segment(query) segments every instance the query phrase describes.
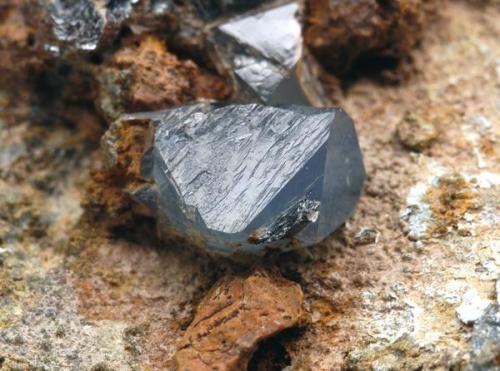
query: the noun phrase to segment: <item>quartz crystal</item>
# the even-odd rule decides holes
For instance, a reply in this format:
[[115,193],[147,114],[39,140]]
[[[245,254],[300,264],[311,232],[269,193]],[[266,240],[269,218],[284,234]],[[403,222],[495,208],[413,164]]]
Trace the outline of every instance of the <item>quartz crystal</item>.
[[[364,177],[362,158],[352,121],[342,109],[325,109],[300,106],[226,105],[207,103],[196,103],[158,112],[124,115],[114,126],[133,121],[148,121],[151,129],[150,145],[143,155],[141,173],[149,182],[131,195],[157,214],[160,231],[166,235],[181,235],[194,243],[224,255],[262,254],[268,248],[277,248],[281,250],[310,245],[321,241],[338,228],[353,211],[362,188]],[[113,158],[113,141],[108,134],[104,142],[108,155]]]

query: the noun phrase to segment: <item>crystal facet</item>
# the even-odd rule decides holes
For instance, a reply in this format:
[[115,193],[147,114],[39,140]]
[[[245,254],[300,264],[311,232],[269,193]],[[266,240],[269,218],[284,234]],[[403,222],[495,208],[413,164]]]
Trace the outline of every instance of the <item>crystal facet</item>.
[[262,254],[267,247],[285,250],[320,242],[338,228],[353,211],[365,180],[361,153],[352,121],[342,109],[324,109],[300,106],[226,105],[206,103],[196,103],[158,112],[133,114],[122,117],[114,126],[129,121],[149,121],[151,132],[150,145],[142,159],[142,177],[151,180],[149,184],[133,192],[132,197],[157,213],[161,231],[183,235],[214,252],[226,255]]
[[216,22],[209,33],[216,52],[215,64],[224,67],[230,66],[227,71],[234,81],[236,100],[242,102],[255,101],[267,104],[307,104],[311,103],[318,106],[326,106],[329,102],[316,78],[318,66],[310,58],[304,57],[307,52],[303,47],[302,30],[299,1],[293,1],[273,7],[261,8],[244,14],[239,17],[235,17]]

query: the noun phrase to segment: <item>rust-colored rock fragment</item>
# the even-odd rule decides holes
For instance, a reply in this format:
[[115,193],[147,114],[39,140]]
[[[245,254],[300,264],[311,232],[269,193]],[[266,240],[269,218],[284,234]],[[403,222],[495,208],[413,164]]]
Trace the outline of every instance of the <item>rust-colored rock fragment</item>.
[[125,222],[127,218],[124,217],[124,213],[129,214],[132,209],[131,201],[126,192],[127,189],[136,187],[141,185],[143,181],[140,177],[140,161],[146,145],[148,124],[141,121],[128,121],[122,125],[114,127],[114,130],[109,135],[114,137],[114,155],[113,159],[107,159],[109,167],[102,167],[93,171],[87,185],[87,191],[86,198],[82,201],[88,210],[93,210],[97,212],[105,212],[111,219],[115,218],[118,224]]
[[47,67],[47,63],[50,58],[48,54],[42,49],[37,41],[38,30],[37,28],[42,13],[35,4],[21,0],[7,0],[1,2],[0,7],[0,83],[15,81],[19,81],[20,78],[24,78],[27,70],[33,72]]
[[229,93],[227,86],[222,79],[202,71],[191,60],[180,60],[175,55],[168,52],[164,43],[154,36],[146,36],[136,44],[125,46],[113,55],[107,67],[103,68],[98,78],[101,84],[100,108],[109,119],[116,119],[121,113],[148,110],[163,109],[170,106],[189,102],[197,98],[208,98],[221,100],[227,97]]
[[[426,195],[426,200],[431,206],[432,214],[435,220],[432,230],[432,234],[437,235],[444,235],[451,229],[457,229],[459,223],[467,212],[479,209],[481,206],[476,194],[471,187],[471,184],[460,174],[451,174],[440,177],[436,188],[430,188]],[[467,231],[459,231],[462,234]]]
[[177,370],[242,370],[246,368],[252,354],[260,341],[269,337],[285,329],[299,324],[303,318],[303,311],[302,307],[303,295],[301,288],[296,284],[285,279],[275,270],[258,269],[245,277],[226,277],[219,281],[199,304],[197,308],[194,320],[187,330],[174,357]]
[[363,58],[380,57],[399,58],[405,56],[417,44],[421,37],[427,9],[429,5],[420,0],[389,0],[385,1],[367,0],[348,1],[338,0],[309,0],[306,19],[305,41],[317,57],[337,76],[347,73],[355,61]]

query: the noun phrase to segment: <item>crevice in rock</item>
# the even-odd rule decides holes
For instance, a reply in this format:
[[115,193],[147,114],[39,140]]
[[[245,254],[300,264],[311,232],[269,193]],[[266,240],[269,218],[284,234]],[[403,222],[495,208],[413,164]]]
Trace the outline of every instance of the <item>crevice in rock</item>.
[[257,349],[252,356],[248,365],[248,371],[268,371],[281,370],[291,365],[292,357],[286,347],[286,343],[294,342],[303,333],[304,329],[300,327],[294,327],[284,331],[281,333],[271,338],[264,340],[259,344]]

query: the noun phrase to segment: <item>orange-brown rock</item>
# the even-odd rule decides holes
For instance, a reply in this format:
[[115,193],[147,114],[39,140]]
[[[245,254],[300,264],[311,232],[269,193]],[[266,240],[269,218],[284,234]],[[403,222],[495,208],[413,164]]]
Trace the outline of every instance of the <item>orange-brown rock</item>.
[[93,171],[87,184],[87,189],[86,198],[82,201],[88,210],[93,209],[99,212],[105,211],[108,216],[111,216],[110,221],[114,216],[118,224],[126,222],[125,213],[130,217],[129,213],[132,207],[132,203],[125,190],[131,187],[138,186],[144,182],[140,177],[140,161],[146,145],[146,140],[148,125],[144,122],[139,122],[131,121],[119,126],[113,126],[114,130],[112,134],[116,138],[115,145],[116,157],[112,160],[113,164],[109,167],[103,167]]
[[20,79],[26,79],[27,71],[32,72],[43,69],[51,58],[40,46],[37,40],[37,24],[41,15],[35,4],[28,4],[28,2],[23,0],[3,0],[0,4],[0,83],[18,83]]
[[194,320],[187,330],[174,357],[177,370],[244,370],[260,341],[269,337],[287,328],[300,324],[303,318],[303,311],[302,307],[303,295],[301,288],[296,284],[285,279],[275,270],[258,269],[246,276],[226,277],[219,281],[199,304],[197,308]]
[[110,62],[100,73],[101,92],[100,105],[107,118],[116,119],[122,112],[163,109],[175,105],[189,102],[197,98],[224,99],[229,93],[227,86],[221,78],[202,71],[191,60],[180,60],[173,54],[167,51],[165,43],[152,36],[146,36],[136,44],[125,46],[113,55]]
[[356,0],[352,1],[336,0],[309,0],[306,18],[305,41],[317,57],[337,76],[348,72],[355,61],[364,58],[384,57],[399,58],[406,55],[420,40],[428,6],[424,0]]
[[[431,227],[431,233],[436,236],[445,235],[451,229],[457,229],[461,220],[466,213],[480,208],[481,204],[469,181],[468,181],[460,174],[449,174],[439,178],[436,186],[429,189],[425,195],[425,199],[431,206],[432,214],[435,221]],[[466,229],[458,232],[467,235]]]

